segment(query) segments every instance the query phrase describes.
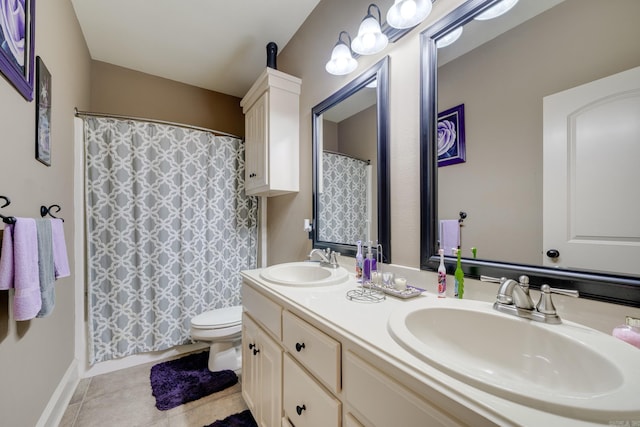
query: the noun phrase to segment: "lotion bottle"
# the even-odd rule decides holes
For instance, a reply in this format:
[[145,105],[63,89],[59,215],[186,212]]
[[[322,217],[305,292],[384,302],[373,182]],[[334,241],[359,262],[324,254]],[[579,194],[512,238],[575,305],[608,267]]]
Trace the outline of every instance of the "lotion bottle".
[[364,260],[362,252],[362,241],[358,240],[357,243],[357,251],[356,258],[355,275],[357,280],[361,281],[363,273],[363,266]]
[[440,262],[438,269],[438,298],[442,298],[446,297],[446,270],[444,262],[444,250],[439,248]]

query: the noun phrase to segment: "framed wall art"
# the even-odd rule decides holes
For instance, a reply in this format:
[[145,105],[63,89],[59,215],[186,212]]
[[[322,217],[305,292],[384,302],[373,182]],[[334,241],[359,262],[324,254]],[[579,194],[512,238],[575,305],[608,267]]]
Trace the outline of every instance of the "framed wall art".
[[464,116],[464,104],[459,105],[444,111],[438,114],[437,131],[437,140],[438,162],[439,167],[465,162],[466,158]]
[[39,55],[36,61],[36,154],[36,159],[46,165],[51,167],[51,93],[52,83],[51,75]]
[[0,0],[0,72],[22,95],[28,101],[33,100],[34,71],[34,24],[35,0]]

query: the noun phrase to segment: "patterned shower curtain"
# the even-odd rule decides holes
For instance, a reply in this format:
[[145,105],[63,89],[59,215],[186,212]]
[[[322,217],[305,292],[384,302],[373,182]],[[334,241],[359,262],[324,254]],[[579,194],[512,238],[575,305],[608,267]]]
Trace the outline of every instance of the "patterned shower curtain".
[[323,186],[318,207],[319,214],[319,240],[340,243],[355,245],[358,240],[365,241],[369,235],[368,231],[369,217],[368,201],[369,173],[370,166],[368,162],[340,154],[324,151],[322,165],[322,178]]
[[244,144],[239,139],[176,126],[110,118],[86,117],[84,121],[86,160],[86,218],[88,258],[88,299],[91,364],[142,352],[161,350],[190,342],[190,318],[206,310],[240,304],[240,270],[256,268],[257,200],[244,194]]

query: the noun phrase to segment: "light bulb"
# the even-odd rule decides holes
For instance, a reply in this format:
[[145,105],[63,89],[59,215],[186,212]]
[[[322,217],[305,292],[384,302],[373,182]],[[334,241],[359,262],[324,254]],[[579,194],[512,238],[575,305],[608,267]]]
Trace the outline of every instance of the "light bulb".
[[400,11],[401,16],[405,19],[409,19],[415,15],[417,9],[415,1],[411,0],[405,0],[402,4]]
[[371,49],[375,44],[376,38],[374,34],[370,33],[367,33],[362,35],[362,43],[364,48],[367,49]]

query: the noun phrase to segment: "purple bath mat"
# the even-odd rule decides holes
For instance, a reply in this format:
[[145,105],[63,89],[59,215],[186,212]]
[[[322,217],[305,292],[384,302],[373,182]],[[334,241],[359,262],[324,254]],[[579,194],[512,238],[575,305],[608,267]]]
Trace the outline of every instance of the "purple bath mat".
[[211,424],[204,427],[258,427],[257,424],[251,414],[250,410],[248,409],[244,411],[230,416],[222,420],[218,420]]
[[193,401],[235,385],[238,381],[237,375],[230,370],[211,372],[207,368],[209,352],[205,351],[197,354],[191,354],[181,358],[157,364],[151,368],[150,379],[153,395],[156,399],[156,407],[160,410],[167,410],[188,402]]

